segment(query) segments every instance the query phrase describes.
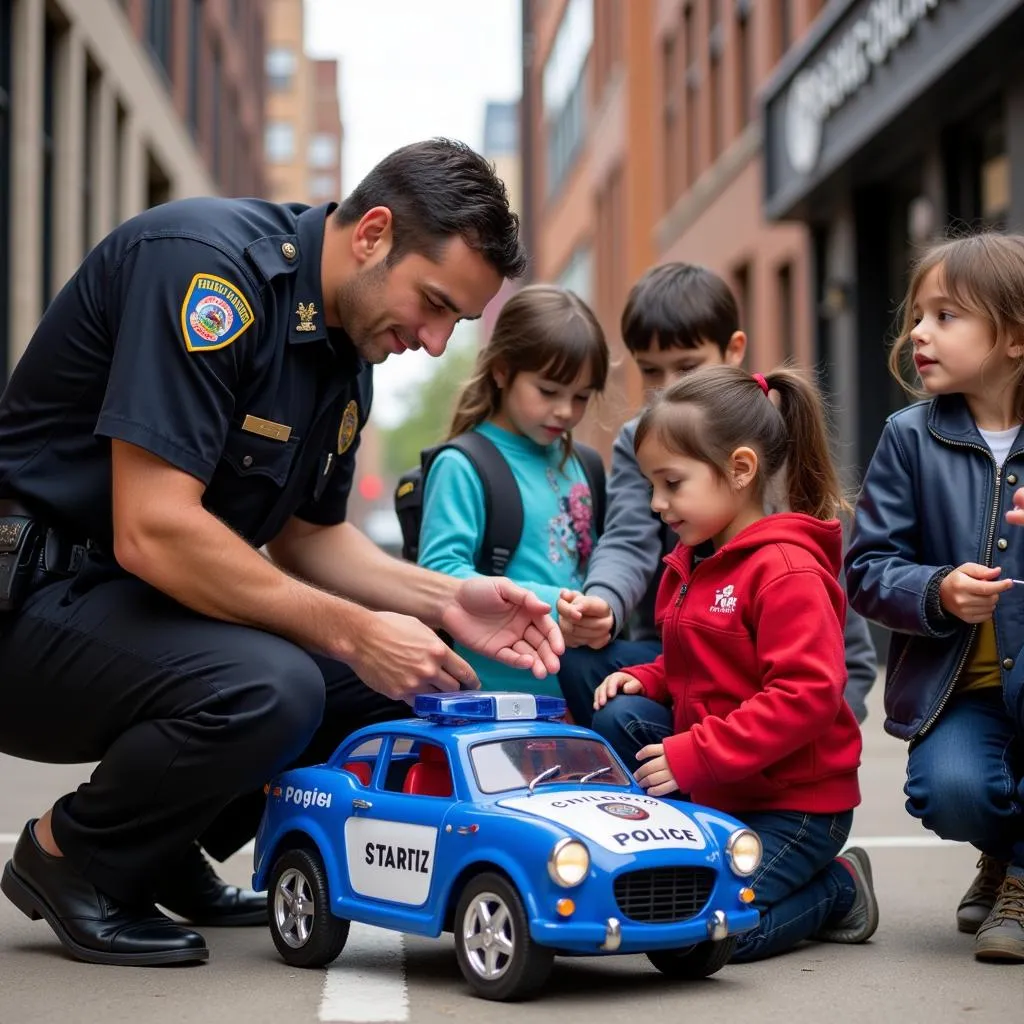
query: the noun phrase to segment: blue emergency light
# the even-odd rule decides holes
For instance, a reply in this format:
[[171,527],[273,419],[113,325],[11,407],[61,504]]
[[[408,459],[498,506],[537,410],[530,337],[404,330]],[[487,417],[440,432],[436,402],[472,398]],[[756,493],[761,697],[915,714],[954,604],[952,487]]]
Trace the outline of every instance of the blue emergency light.
[[495,692],[470,696],[465,694],[442,694],[416,695],[413,710],[417,716],[439,724],[455,724],[462,722],[553,720],[562,718],[566,712],[566,701],[560,697],[511,692]]

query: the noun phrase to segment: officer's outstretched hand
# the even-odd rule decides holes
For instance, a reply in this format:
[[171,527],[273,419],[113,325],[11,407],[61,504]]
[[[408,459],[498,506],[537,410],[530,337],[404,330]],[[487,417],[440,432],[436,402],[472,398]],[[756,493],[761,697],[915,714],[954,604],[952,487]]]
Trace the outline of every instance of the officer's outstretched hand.
[[369,624],[361,635],[358,653],[349,659],[349,663],[360,679],[371,688],[393,699],[411,701],[416,694],[479,688],[479,681],[471,666],[443,642],[430,628],[414,617],[390,612],[379,612],[370,617]]
[[463,645],[507,665],[530,670],[538,678],[559,671],[559,655],[565,652],[564,642],[559,628],[549,614],[550,606],[529,591],[502,577],[477,577],[463,581],[457,589],[454,599],[442,616],[441,627]]
[[1006,519],[1009,523],[1017,525],[1024,526],[1024,487],[1020,487],[1014,492],[1013,499],[1014,508],[1006,514]]

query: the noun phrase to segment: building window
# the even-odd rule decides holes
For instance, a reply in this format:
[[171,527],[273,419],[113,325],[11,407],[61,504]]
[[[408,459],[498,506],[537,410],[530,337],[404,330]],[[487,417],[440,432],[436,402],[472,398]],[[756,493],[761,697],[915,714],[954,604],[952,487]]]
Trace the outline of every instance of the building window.
[[42,150],[42,232],[41,245],[42,309],[46,309],[53,295],[55,207],[55,137],[56,115],[57,61],[60,28],[48,17],[45,23],[44,46],[43,93],[41,136]]
[[312,137],[309,146],[308,158],[311,167],[316,169],[333,168],[338,166],[340,150],[337,136],[327,133],[318,133]]
[[335,175],[329,174],[325,175],[315,175],[310,178],[309,185],[310,199],[315,202],[321,202],[340,198],[338,194],[338,184]]
[[795,352],[795,334],[796,330],[792,264],[786,263],[777,269],[776,276],[778,315],[778,328],[782,357],[784,361],[792,358]]
[[672,206],[680,191],[679,159],[682,148],[680,136],[680,121],[678,108],[680,91],[676,72],[678,60],[676,36],[672,35],[665,40],[662,49],[663,111],[663,168],[664,205],[666,210]]
[[149,208],[168,202],[171,198],[171,184],[168,176],[158,161],[151,152],[147,152],[147,182],[146,205]]
[[204,0],[189,0],[188,49],[187,113],[189,126],[195,138],[199,133],[199,111],[201,51]]
[[585,137],[586,107],[585,83],[587,62],[593,42],[593,0],[569,0],[544,69],[542,85],[544,115],[547,128],[547,191],[549,198],[557,192],[575,161]]
[[153,55],[161,66],[166,75],[170,75],[172,67],[172,0],[149,0],[147,7],[146,32],[146,40]]
[[267,51],[266,60],[266,76],[268,89],[273,92],[285,92],[291,89],[297,65],[297,59],[294,51],[284,47],[274,47]]
[[752,0],[737,0],[735,9],[736,17],[736,59],[734,63],[736,74],[736,93],[738,108],[737,122],[741,130],[750,122],[753,111],[754,52],[753,47],[753,33],[751,25],[751,16]]
[[980,168],[980,210],[983,227],[988,230],[1006,231],[1010,204],[1010,164],[1005,142],[1004,122],[1001,117],[986,130],[981,139]]
[[0,247],[0,384],[6,379],[9,359],[9,340],[8,333],[9,311],[9,265],[8,261],[10,213],[9,168],[10,162],[11,64],[11,38],[12,4],[0,4],[0,224],[4,233]]
[[119,222],[137,211],[127,209],[124,186],[125,180],[125,164],[128,157],[128,113],[119,100],[116,104],[115,127],[115,139],[116,155],[114,163],[114,194],[116,206],[114,213],[115,220]]
[[101,73],[100,68],[87,57],[85,91],[85,119],[82,144],[81,201],[81,248],[83,255],[90,249],[95,231],[95,184],[93,175],[96,155],[96,136],[101,95],[100,89]]
[[711,160],[715,160],[722,151],[724,136],[722,101],[723,38],[724,34],[720,14],[719,0],[708,0],[708,24],[709,28],[708,45],[709,75],[709,111],[711,134]]
[[557,276],[555,282],[558,286],[571,291],[585,302],[590,303],[593,295],[593,255],[590,245],[584,245],[574,249],[561,273]]
[[700,73],[696,57],[696,42],[693,9],[692,3],[686,3],[683,14],[683,31],[685,62],[686,124],[686,184],[687,188],[693,185],[699,174],[700,139],[698,113],[698,93],[700,82]]
[[268,162],[275,163],[288,163],[293,160],[295,147],[293,125],[288,122],[275,121],[267,124],[265,138],[265,155]]
[[737,299],[740,329],[747,334],[747,359],[752,359],[754,343],[751,334],[754,322],[753,293],[753,269],[750,261],[734,267],[732,274],[732,289]]

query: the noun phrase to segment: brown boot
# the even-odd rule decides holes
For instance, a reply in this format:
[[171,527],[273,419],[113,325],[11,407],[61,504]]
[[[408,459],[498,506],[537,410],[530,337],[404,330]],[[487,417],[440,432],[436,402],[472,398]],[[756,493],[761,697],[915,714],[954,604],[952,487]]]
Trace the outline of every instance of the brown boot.
[[976,934],[975,947],[975,956],[977,960],[997,962],[1024,962],[1024,878],[1008,874],[1002,883],[991,912]]
[[958,930],[964,933],[972,934],[976,933],[989,916],[1006,873],[1007,863],[982,853],[977,863],[978,873],[960,902],[956,914]]

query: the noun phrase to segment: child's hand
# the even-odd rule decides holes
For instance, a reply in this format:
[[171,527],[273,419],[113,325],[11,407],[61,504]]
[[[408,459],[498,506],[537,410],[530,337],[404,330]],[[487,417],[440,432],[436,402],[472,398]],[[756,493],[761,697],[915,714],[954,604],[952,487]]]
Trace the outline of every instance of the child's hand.
[[668,764],[662,744],[652,744],[644,747],[636,754],[637,759],[645,762],[634,774],[636,781],[652,796],[656,797],[680,790],[677,782]]
[[610,608],[604,600],[564,588],[557,603],[561,629],[567,646],[575,647],[588,646],[596,650],[605,646],[610,642],[613,623],[613,616]]
[[939,592],[940,602],[946,612],[968,623],[980,623],[991,619],[1000,594],[1014,585],[1011,580],[998,580],[1001,569],[997,567],[988,567],[974,563],[965,563],[957,568],[942,581]]
[[595,690],[594,701],[594,709],[599,710],[620,691],[625,694],[643,694],[643,685],[636,679],[625,672],[615,672],[607,677]]
[[578,644],[568,644],[567,628],[570,632],[575,623],[582,619],[584,612],[574,603],[577,598],[582,598],[583,594],[567,589],[562,589],[556,605],[556,609],[559,617],[559,625],[567,642],[567,646],[578,646]]
[[1014,508],[1006,514],[1006,519],[1008,523],[1021,526],[1024,526],[1024,487],[1020,487],[1014,493],[1013,500]]

